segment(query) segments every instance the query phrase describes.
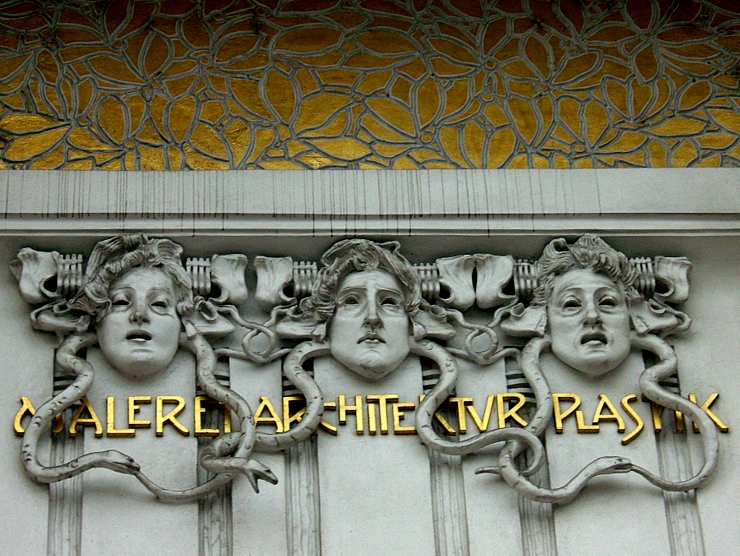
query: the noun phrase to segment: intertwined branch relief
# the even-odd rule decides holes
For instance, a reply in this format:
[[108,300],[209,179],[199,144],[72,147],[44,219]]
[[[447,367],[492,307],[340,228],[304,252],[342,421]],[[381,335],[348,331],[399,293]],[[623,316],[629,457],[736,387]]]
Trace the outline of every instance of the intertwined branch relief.
[[94,2],[3,2],[0,6],[0,165],[4,168],[170,170],[201,169],[303,169],[333,167],[369,169],[642,167],[733,166],[740,164],[740,121],[738,99],[740,68],[740,10],[732,0],[562,0],[440,1],[412,0],[309,0],[277,1],[214,1]]

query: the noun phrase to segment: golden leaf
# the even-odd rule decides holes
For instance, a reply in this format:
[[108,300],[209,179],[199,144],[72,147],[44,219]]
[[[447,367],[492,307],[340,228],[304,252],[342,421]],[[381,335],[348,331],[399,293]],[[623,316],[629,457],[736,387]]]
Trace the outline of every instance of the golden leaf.
[[715,149],[726,149],[732,145],[739,137],[725,133],[707,133],[696,138],[701,147]]
[[696,159],[698,154],[696,149],[689,140],[684,140],[678,148],[673,151],[672,156],[673,167],[687,167]]
[[538,123],[533,109],[529,102],[521,99],[512,98],[506,101],[509,110],[513,117],[514,122],[519,132],[527,143],[531,144],[534,138],[538,128]]
[[339,160],[352,161],[361,159],[371,153],[370,149],[364,144],[352,138],[343,138],[339,139],[315,139],[309,142],[328,155]]
[[254,145],[252,150],[249,154],[249,162],[255,162],[263,155],[265,150],[275,139],[275,133],[272,129],[256,128],[254,131]]
[[710,109],[709,112],[718,124],[727,130],[734,131],[740,133],[740,115],[734,110],[730,110]]
[[73,160],[64,165],[63,168],[66,170],[93,170],[93,161],[88,158],[85,159]]
[[118,98],[111,96],[106,96],[99,108],[97,117],[99,126],[108,136],[113,141],[121,145],[126,137],[127,138],[130,132],[129,123],[126,117],[127,108]]
[[417,90],[415,102],[416,110],[419,120],[422,129],[432,120],[437,113],[439,106],[440,96],[437,81],[430,77],[423,81]]
[[460,151],[458,139],[459,137],[460,131],[453,127],[445,127],[440,130],[440,139],[445,152],[449,158],[450,158],[462,168],[468,168],[469,165]]
[[383,29],[372,29],[359,34],[355,38],[356,41],[370,50],[380,53],[395,53],[414,52],[420,49],[408,40],[402,33]]
[[334,93],[326,93],[322,92],[307,98],[299,105],[298,114],[294,126],[296,133],[300,133],[305,130],[318,127],[323,125],[331,118],[332,118],[349,103],[349,99],[346,95],[342,95]]
[[286,51],[294,53],[315,53],[336,45],[341,37],[341,33],[334,29],[326,26],[318,27],[301,27],[288,30],[281,35],[275,43],[274,51]]
[[0,120],[0,129],[6,132],[14,134],[21,134],[34,132],[58,126],[63,124],[58,121],[53,120],[44,116],[33,114],[10,114]]
[[347,122],[348,122],[347,111],[343,110],[329,120],[328,124],[321,128],[311,131],[300,133],[301,137],[309,138],[316,137],[337,137],[345,133],[348,127]]
[[282,122],[289,122],[293,114],[296,96],[294,91],[293,82],[278,71],[273,70],[268,72],[265,85],[267,99],[280,117]]
[[190,141],[194,147],[201,151],[218,158],[226,159],[228,155],[219,135],[210,127],[198,121],[190,136]]
[[186,164],[194,170],[228,170],[229,167],[228,163],[215,160],[211,158],[202,155],[193,151],[186,145],[184,149],[186,157]]
[[637,72],[642,78],[644,82],[649,82],[657,76],[659,69],[659,64],[652,46],[648,45],[637,53],[635,57],[634,67]]
[[398,159],[393,162],[393,169],[400,170],[416,170],[420,167],[411,159],[405,156]]
[[31,164],[31,169],[46,170],[52,170],[56,169],[62,165],[64,161],[64,144],[60,143],[52,150],[46,154],[35,159]]
[[147,171],[160,171],[165,170],[165,162],[163,156],[165,151],[162,149],[149,147],[142,145],[138,147],[140,155],[140,169]]
[[595,53],[587,53],[568,59],[564,67],[558,74],[554,80],[554,84],[565,84],[578,78],[582,78],[589,72],[595,68],[600,59],[599,55]]
[[47,130],[42,132],[29,135],[25,135],[17,137],[11,140],[5,150],[5,159],[11,162],[20,162],[30,160],[52,149],[64,136],[69,127],[65,126],[64,127]]
[[406,108],[397,103],[384,99],[372,98],[367,100],[368,106],[380,120],[384,121],[385,125],[401,132],[407,133],[410,136],[415,136],[415,129],[412,116],[409,113]]
[[464,147],[469,159],[472,161],[474,167],[479,168],[483,168],[484,167],[482,158],[485,135],[482,129],[474,120],[464,126]]
[[648,146],[648,149],[650,157],[650,162],[649,166],[656,168],[663,168],[667,167],[666,158],[667,160],[667,153],[664,147],[656,141],[651,141]]
[[601,105],[593,101],[586,104],[585,113],[586,133],[589,144],[594,145],[607,127],[609,123],[607,113]]
[[97,138],[93,136],[89,130],[81,127],[74,127],[71,130],[67,139],[70,145],[82,151],[110,151],[115,148],[111,145],[100,142]]
[[231,78],[230,85],[235,97],[242,105],[246,109],[267,119],[272,120],[273,116],[266,106],[262,102],[259,83],[252,81]]
[[463,79],[454,81],[451,87],[448,88],[446,92],[446,102],[443,117],[445,117],[463,108],[468,103],[468,84],[467,80]]
[[430,38],[428,41],[431,46],[438,52],[451,58],[457,62],[477,65],[477,58],[475,54],[469,50],[468,46],[448,39],[436,38]]
[[721,161],[721,157],[718,153],[717,155],[710,156],[701,160],[694,165],[694,167],[721,167],[722,165]]
[[173,137],[177,143],[181,143],[190,127],[195,115],[195,100],[191,97],[187,96],[174,102],[170,106],[168,118],[169,125],[168,127]]
[[381,71],[379,72],[373,72],[367,73],[357,87],[358,92],[370,94],[384,88],[392,74],[391,71]]
[[509,122],[508,116],[504,112],[501,108],[491,103],[487,103],[484,109],[484,113],[486,117],[491,124],[495,126],[500,126]]
[[143,82],[123,61],[108,54],[100,54],[89,59],[88,62],[92,69],[102,77],[114,83],[139,84],[143,84]]
[[524,47],[525,54],[531,63],[536,67],[543,78],[547,78],[550,73],[550,68],[547,48],[539,39],[537,35],[532,35],[526,39]]
[[0,80],[5,81],[8,77],[16,72],[29,58],[30,54],[16,56],[0,57]]
[[175,147],[171,146],[167,148],[167,156],[169,163],[169,170],[180,170],[183,162],[183,156],[180,150]]
[[620,152],[622,153],[632,151],[642,146],[642,144],[646,141],[646,137],[643,134],[629,131],[625,131],[613,142],[599,149],[603,152]]
[[220,63],[228,63],[243,58],[250,53],[256,46],[258,42],[258,37],[251,33],[239,33],[229,38],[220,45],[216,53],[215,60]]
[[245,155],[250,143],[251,132],[248,123],[237,120],[231,123],[223,131],[224,137],[228,142],[234,155],[235,160],[241,160]]
[[440,57],[433,57],[430,61],[436,73],[441,76],[458,76],[467,73],[471,73],[472,69],[468,67],[458,66],[450,63],[446,60]]
[[146,52],[144,62],[144,67],[147,75],[153,75],[157,73],[168,60],[170,56],[170,44],[158,35],[153,35]]
[[678,116],[670,119],[661,124],[651,128],[651,132],[655,134],[667,137],[674,137],[690,135],[703,131],[706,126],[707,125],[703,122]]

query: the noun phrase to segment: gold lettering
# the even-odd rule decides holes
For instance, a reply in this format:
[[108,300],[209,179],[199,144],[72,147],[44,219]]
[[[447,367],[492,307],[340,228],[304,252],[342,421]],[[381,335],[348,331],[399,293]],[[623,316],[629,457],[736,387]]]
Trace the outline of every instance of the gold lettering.
[[[606,394],[599,394],[599,402],[596,409],[592,423],[596,425],[603,421],[612,421],[617,423],[618,427],[618,432],[624,432],[626,428],[624,421],[611,401]],[[608,409],[608,413],[604,414],[603,412],[604,408]]]
[[[338,434],[338,430],[336,426],[330,424],[323,419],[321,419],[319,423],[319,427],[326,431],[335,436]],[[335,411],[337,406],[336,402],[324,402],[324,410],[330,410]]]
[[576,417],[577,431],[579,434],[586,433],[598,433],[600,429],[598,424],[594,425],[586,425],[584,415],[580,409],[576,413]]
[[448,401],[457,405],[458,428],[461,434],[466,434],[467,432],[466,413],[465,406],[473,403],[473,398],[469,397],[451,397]]
[[484,414],[482,420],[478,415],[473,404],[466,405],[467,410],[479,432],[485,432],[488,428],[495,398],[494,394],[490,394],[487,398]]
[[392,404],[393,426],[394,434],[401,435],[416,434],[415,426],[403,426],[401,423],[405,416],[405,412],[400,410],[414,410],[416,405],[412,402],[400,402]]
[[231,433],[232,429],[231,428],[231,411],[230,406],[224,405],[224,433],[227,434]]
[[[169,422],[178,432],[184,436],[189,436],[189,430],[180,423],[176,418],[185,408],[185,402],[183,398],[179,396],[157,396],[156,401],[156,423],[155,432],[156,436],[163,436],[163,426]],[[177,404],[175,408],[166,414],[163,414],[163,408],[164,404],[173,404]]]
[[290,410],[290,403],[300,401],[305,403],[304,397],[300,396],[288,396],[283,398],[283,431],[286,432],[290,430],[292,422],[300,422],[305,412],[305,407],[301,408],[296,414],[291,415]]
[[131,437],[135,436],[135,429],[130,428],[122,429],[115,429],[115,399],[112,395],[106,398],[106,437]]
[[347,420],[347,413],[351,413],[355,415],[356,419],[356,434],[361,436],[364,432],[364,423],[362,398],[359,394],[355,396],[355,406],[348,406],[346,403],[346,398],[344,395],[340,395],[338,399],[338,405],[339,409],[338,420],[339,424],[345,425]]
[[204,428],[202,422],[202,416],[206,413],[207,409],[206,405],[211,405],[217,402],[205,396],[196,396],[194,399],[194,436],[201,436],[214,437],[219,435],[219,429]]
[[[449,436],[455,436],[457,433],[449,424],[443,416],[437,411],[434,416],[444,429]],[[424,400],[425,396],[424,394],[419,394],[419,401],[420,403]]]
[[128,426],[132,428],[147,428],[151,427],[151,420],[140,420],[136,419],[136,415],[140,410],[139,404],[150,404],[152,400],[151,396],[132,396],[128,398]]
[[[268,397],[264,396],[260,396],[260,403],[254,415],[254,419],[255,425],[266,424],[273,424],[276,428],[276,433],[283,433],[283,428],[282,421],[275,410]],[[266,410],[269,416],[264,416],[262,415]]]
[[[555,426],[556,433],[561,434],[563,431],[563,421],[577,410],[581,402],[580,396],[572,393],[553,393],[553,406]],[[562,412],[561,405],[561,401],[568,401],[573,403],[567,410],[563,411]]]
[[368,419],[368,433],[371,435],[375,435],[377,432],[376,413],[375,406],[369,403],[367,407]]
[[[707,414],[721,432],[725,433],[729,432],[729,427],[714,414],[709,408],[716,400],[719,396],[719,392],[713,392],[708,398],[704,404],[699,407]],[[691,393],[689,395],[689,400],[698,405],[695,394]],[[700,433],[699,429],[696,423],[693,424],[693,429],[695,433]]]
[[[517,412],[524,406],[526,401],[524,395],[520,393],[512,392],[514,393],[507,393],[499,394],[497,398],[498,427],[503,429],[506,425],[506,420],[510,418],[522,426],[526,426],[527,422],[519,416]],[[507,400],[517,400],[516,405],[508,411],[504,412],[504,405]]]
[[639,415],[629,403],[637,400],[637,394],[630,394],[622,398],[620,403],[622,408],[626,411],[629,417],[635,422],[636,426],[632,431],[623,437],[621,441],[622,445],[627,445],[641,433],[644,427],[643,421]]
[[[20,400],[22,406],[16,414],[14,420],[14,431],[17,436],[23,436],[25,430],[22,424],[22,420],[25,416],[27,412],[31,417],[35,415],[36,411],[33,405],[28,397],[22,396]],[[64,429],[64,424],[61,413],[60,414],[55,415],[55,425],[52,431],[54,435],[59,435]]]
[[[369,404],[373,402],[378,402],[379,408],[379,413],[380,433],[383,435],[387,435],[389,430],[388,425],[387,402],[398,402],[398,395],[394,394],[379,394],[377,395],[370,395],[366,396],[366,400]],[[368,410],[370,413],[370,409],[371,405],[368,405]]]
[[[83,425],[93,425],[95,428],[95,437],[100,438],[103,434],[103,427],[88,399],[84,396],[81,400],[81,404],[74,414],[70,424],[69,431],[70,436],[74,437],[78,434],[76,428],[78,424]],[[87,410],[90,415],[91,416],[86,418],[81,416],[84,410]]]

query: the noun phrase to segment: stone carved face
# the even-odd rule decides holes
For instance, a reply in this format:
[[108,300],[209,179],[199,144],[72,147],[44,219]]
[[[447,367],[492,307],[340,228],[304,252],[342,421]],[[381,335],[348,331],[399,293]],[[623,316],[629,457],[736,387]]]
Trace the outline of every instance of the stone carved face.
[[176,308],[177,297],[172,279],[162,269],[138,267],[128,271],[110,285],[109,292],[111,308],[98,324],[97,328],[99,345],[106,359],[120,372],[133,378],[144,378],[152,375],[169,365],[178,349],[181,324]]
[[552,339],[552,350],[556,357],[573,368],[591,376],[599,376],[616,368],[626,359],[630,351],[630,316],[623,287],[603,274],[596,273],[589,269],[572,269],[554,279],[547,310],[549,331]]
[[409,354],[410,321],[406,312],[404,294],[400,282],[386,270],[376,269],[349,273],[340,283],[336,295],[336,308],[328,330],[332,354],[339,362],[366,379],[376,381],[386,376],[397,368]]

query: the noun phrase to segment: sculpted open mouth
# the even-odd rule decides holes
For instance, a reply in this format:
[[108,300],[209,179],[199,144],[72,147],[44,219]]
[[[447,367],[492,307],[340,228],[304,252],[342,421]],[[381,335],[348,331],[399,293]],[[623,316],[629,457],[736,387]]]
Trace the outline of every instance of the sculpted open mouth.
[[152,336],[147,332],[140,330],[129,332],[126,336],[126,340],[138,342],[146,342],[151,340]]
[[385,343],[385,340],[380,337],[377,333],[367,333],[360,338],[357,343],[369,343],[374,344]]
[[581,344],[583,345],[588,344],[597,345],[606,345],[608,342],[607,338],[605,334],[601,332],[593,332],[585,334],[581,337]]

